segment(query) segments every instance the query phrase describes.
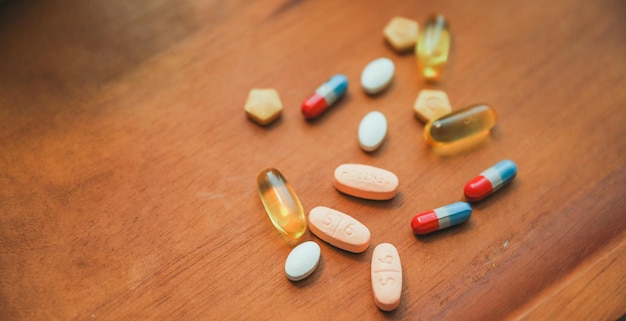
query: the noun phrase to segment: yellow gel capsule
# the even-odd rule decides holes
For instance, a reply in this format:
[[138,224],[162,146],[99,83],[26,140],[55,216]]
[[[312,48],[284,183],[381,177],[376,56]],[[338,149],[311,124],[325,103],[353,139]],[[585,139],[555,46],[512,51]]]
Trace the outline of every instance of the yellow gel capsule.
[[306,232],[307,224],[304,210],[297,196],[285,178],[278,170],[272,168],[268,168],[263,170],[258,174],[257,181],[259,195],[269,217],[276,228],[283,234],[289,238],[296,239],[302,236]]
[[497,114],[491,106],[484,104],[478,104],[459,110],[443,116],[427,124],[424,130],[425,138],[430,145],[439,146],[452,143],[468,138],[479,135],[484,135],[488,134],[490,129],[495,126],[497,119]]
[[419,69],[423,76],[428,81],[437,81],[440,77],[448,58],[450,46],[450,33],[448,23],[442,14],[433,14],[428,19],[419,35],[415,50]]

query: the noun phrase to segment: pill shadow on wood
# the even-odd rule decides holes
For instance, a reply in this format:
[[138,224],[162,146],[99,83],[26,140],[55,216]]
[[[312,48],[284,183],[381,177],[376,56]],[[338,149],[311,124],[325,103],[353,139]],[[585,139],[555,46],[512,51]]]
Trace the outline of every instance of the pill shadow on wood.
[[383,42],[385,47],[394,55],[404,56],[413,55],[415,50],[413,46],[407,49],[403,50],[398,50],[393,47],[387,40],[383,38],[381,41]]
[[362,262],[358,264],[368,264],[370,261],[370,254],[368,254],[372,247],[371,240],[369,247],[364,251],[360,253],[354,253],[341,249],[330,244],[320,239],[318,239],[321,244],[320,246],[324,249],[338,254],[352,261],[357,262]]
[[420,235],[414,234],[414,238],[422,243],[429,243],[438,242],[442,239],[453,237],[457,235],[469,233],[473,233],[476,227],[471,217],[468,221],[461,224],[448,227],[444,229],[432,232],[428,234]]
[[475,209],[487,211],[488,208],[496,203],[502,202],[509,198],[509,194],[514,194],[519,192],[515,192],[519,187],[520,182],[520,178],[516,178],[509,183],[505,185],[495,192],[484,199],[480,201],[472,203],[472,207]]
[[383,209],[388,209],[397,208],[401,207],[404,202],[404,198],[402,192],[398,191],[395,196],[391,199],[387,200],[369,200],[356,197],[338,191],[336,192],[340,194],[345,198],[351,201],[365,206],[370,208]]
[[247,116],[246,117],[247,121],[254,126],[264,131],[269,131],[273,130],[277,127],[281,126],[284,122],[283,118],[286,116],[282,115],[277,118],[269,123],[264,125],[259,124],[254,120]]
[[[324,272],[325,266],[325,261],[324,256],[328,249],[322,249],[322,255],[321,255],[317,266],[313,272],[309,276],[304,279],[297,281],[292,281],[286,278],[284,279],[295,287],[300,288],[311,286],[319,281],[320,278]],[[314,241],[319,242],[319,239]]]
[[491,143],[491,137],[488,132],[483,133],[485,134],[478,135],[464,139],[460,141],[442,146],[428,146],[426,143],[425,147],[428,151],[440,157],[452,157],[471,153],[475,151],[483,148],[487,146]]
[[384,156],[385,154],[391,139],[389,134],[387,134],[384,139],[380,146],[376,149],[372,151],[362,151],[365,153],[369,156],[373,158],[380,158]]
[[377,100],[387,96],[392,94],[390,93],[394,90],[395,84],[395,77],[391,79],[389,83],[384,90],[381,91],[376,93],[367,93],[363,91],[364,94],[368,99]]
[[315,118],[311,119],[304,119],[308,124],[312,126],[320,126],[329,121],[333,118],[333,114],[337,112],[350,102],[352,98],[350,92],[346,92],[343,96],[339,97],[337,101],[335,102],[319,116]]

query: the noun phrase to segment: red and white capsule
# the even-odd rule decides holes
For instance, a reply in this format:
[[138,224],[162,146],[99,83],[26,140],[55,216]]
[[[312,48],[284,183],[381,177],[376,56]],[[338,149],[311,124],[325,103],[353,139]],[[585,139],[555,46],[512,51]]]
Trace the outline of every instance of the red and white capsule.
[[411,227],[414,233],[420,235],[426,234],[466,222],[470,218],[472,211],[471,206],[465,202],[456,202],[433,210],[418,214],[411,220]]
[[317,117],[321,114],[336,101],[346,93],[348,85],[348,80],[346,76],[342,74],[338,74],[333,76],[325,83],[316,90],[314,94],[303,102],[301,108],[302,114],[308,119],[313,119]]
[[464,192],[467,201],[472,202],[476,202],[481,200],[492,194],[499,189],[511,181],[517,175],[517,166],[512,160],[503,160],[483,172],[478,176],[471,180],[465,185]]

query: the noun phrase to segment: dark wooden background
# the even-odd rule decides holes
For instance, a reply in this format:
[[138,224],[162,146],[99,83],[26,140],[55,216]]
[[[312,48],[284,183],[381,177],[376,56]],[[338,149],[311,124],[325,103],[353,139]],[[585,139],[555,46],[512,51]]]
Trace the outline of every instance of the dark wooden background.
[[[522,1],[285,1],[184,1],[162,0],[114,1],[57,1],[11,0],[0,3],[0,320],[397,320],[613,320],[626,313],[626,4],[621,0]],[[303,282],[289,282],[283,273],[284,261],[291,248],[272,226],[256,193],[255,175],[266,166],[278,168],[294,187],[307,211],[321,204],[353,215],[372,230],[372,247],[362,254],[349,254],[325,244],[308,232],[302,239],[320,242],[323,258],[316,272]],[[426,87],[446,90],[455,109],[481,101],[495,106],[500,119],[489,140],[473,149],[450,154],[429,149],[423,139],[423,125],[413,115],[412,107],[418,91]],[[400,15],[423,22],[435,10],[448,17],[453,35],[451,58],[442,84],[426,86],[418,75],[414,54],[397,55],[383,39],[381,30],[393,16]],[[463,184],[486,168],[506,157],[518,163],[519,175],[511,185],[476,206],[468,224],[424,237],[413,236],[409,223],[415,214],[463,199]],[[339,194],[332,185],[333,169],[344,162],[369,164],[393,171],[400,179],[399,195],[388,202],[365,201]],[[396,311],[383,314],[374,304],[369,277],[372,248],[380,242],[391,242],[399,249],[404,275],[402,302]],[[305,122],[298,105],[334,73],[345,73],[351,82],[347,96],[317,121]],[[250,88],[277,88],[285,108],[281,120],[262,128],[246,118],[243,107]],[[383,55],[395,61],[397,71],[392,86],[381,96],[367,97],[358,84],[363,66]],[[371,110],[383,111],[389,122],[388,139],[379,151],[368,155],[359,149],[356,133],[360,119]]]

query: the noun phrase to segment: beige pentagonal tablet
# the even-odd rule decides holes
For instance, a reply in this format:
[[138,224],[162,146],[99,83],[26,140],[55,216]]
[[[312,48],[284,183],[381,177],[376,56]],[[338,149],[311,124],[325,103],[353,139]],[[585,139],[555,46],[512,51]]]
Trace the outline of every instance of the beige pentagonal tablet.
[[414,105],[414,110],[418,118],[422,121],[427,123],[451,112],[451,108],[447,94],[443,91],[439,90],[423,89],[420,92]]
[[327,207],[319,206],[312,209],[309,214],[309,229],[318,237],[324,241],[336,247],[350,252],[357,253],[363,252],[369,247],[370,237],[370,232],[368,228],[357,220],[350,216],[339,211]]
[[383,34],[386,40],[399,52],[407,51],[414,48],[417,40],[419,27],[417,22],[413,20],[401,17],[393,17],[383,30]]
[[249,94],[248,98],[245,105],[245,111],[248,117],[254,121],[262,125],[267,125],[279,117],[283,109],[282,103],[276,90],[272,89],[252,89]]

